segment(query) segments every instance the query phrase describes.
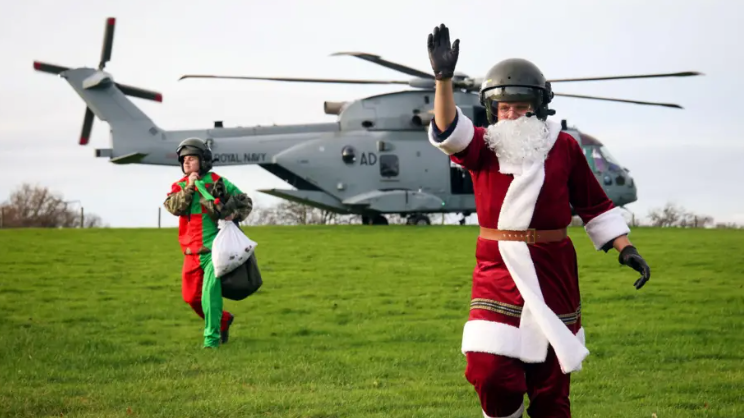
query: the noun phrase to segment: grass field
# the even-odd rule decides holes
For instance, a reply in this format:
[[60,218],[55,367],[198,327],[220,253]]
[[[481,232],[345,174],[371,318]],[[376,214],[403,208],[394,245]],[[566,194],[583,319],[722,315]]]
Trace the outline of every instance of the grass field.
[[[476,228],[441,226],[421,228],[391,225],[387,227],[243,227],[258,244],[257,255],[265,285],[258,293],[241,302],[226,301],[225,306],[236,315],[229,343],[218,350],[201,350],[202,322],[180,298],[180,255],[174,230],[0,230],[0,415],[4,417],[220,417],[388,418],[482,417],[477,398],[463,376],[465,361],[459,350],[463,323],[467,320]],[[744,231],[720,230],[635,229],[631,237],[652,267],[652,280],[639,292],[633,288],[637,273],[616,263],[616,254],[596,253],[581,228],[570,230],[580,257],[584,316],[589,354],[582,371],[572,376],[573,417],[744,417]]]

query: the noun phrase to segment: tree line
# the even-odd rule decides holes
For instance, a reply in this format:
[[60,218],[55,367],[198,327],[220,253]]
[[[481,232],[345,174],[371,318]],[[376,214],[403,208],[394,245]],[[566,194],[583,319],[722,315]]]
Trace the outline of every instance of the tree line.
[[0,204],[0,228],[11,228],[91,228],[104,226],[101,219],[97,214],[85,213],[83,206],[76,207],[75,202],[64,200],[61,194],[53,192],[45,187],[28,184],[23,184],[12,193],[8,199]]
[[[78,207],[63,199],[61,195],[41,186],[28,184],[24,184],[12,192],[8,200],[0,204],[0,227],[5,228],[43,227],[52,228],[92,228],[105,226],[97,214],[85,213],[82,206]],[[283,200],[277,205],[265,207],[255,207],[244,225],[338,225],[361,224],[361,216],[340,214],[295,202]],[[716,222],[711,216],[695,213],[675,204],[669,203],[663,207],[652,209],[644,220],[631,215],[629,221],[630,226],[693,228],[727,228],[744,229],[744,225],[733,223]],[[456,215],[430,215],[432,223],[456,224],[459,219]],[[387,215],[389,224],[406,224],[406,218],[399,215]],[[581,226],[581,220],[575,216],[572,225]]]

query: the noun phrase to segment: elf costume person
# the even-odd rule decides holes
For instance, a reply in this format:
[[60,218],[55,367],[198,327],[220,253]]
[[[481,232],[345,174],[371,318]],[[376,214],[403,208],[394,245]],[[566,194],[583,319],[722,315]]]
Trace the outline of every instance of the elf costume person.
[[227,342],[229,337],[229,329],[235,316],[224,310],[220,280],[215,277],[211,254],[212,244],[218,232],[218,220],[222,219],[238,223],[247,218],[252,209],[252,200],[227,179],[211,171],[213,159],[211,151],[203,140],[196,138],[190,138],[181,142],[177,149],[178,158],[185,176],[173,184],[164,203],[165,208],[172,214],[179,217],[178,240],[184,255],[184,262],[182,272],[182,295],[184,300],[205,321],[204,336],[204,348],[215,348]]

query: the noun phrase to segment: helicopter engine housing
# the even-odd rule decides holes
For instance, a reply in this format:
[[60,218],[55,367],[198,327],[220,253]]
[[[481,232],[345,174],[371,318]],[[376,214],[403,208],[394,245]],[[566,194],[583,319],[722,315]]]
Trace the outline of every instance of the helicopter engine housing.
[[325,114],[330,115],[339,115],[344,109],[347,106],[348,102],[324,101],[324,110]]

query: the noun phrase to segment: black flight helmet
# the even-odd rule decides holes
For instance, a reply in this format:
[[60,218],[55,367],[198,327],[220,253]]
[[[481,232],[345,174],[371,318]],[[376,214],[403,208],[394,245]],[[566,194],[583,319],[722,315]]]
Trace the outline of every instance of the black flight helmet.
[[533,115],[542,120],[546,120],[549,115],[555,114],[554,110],[547,108],[553,97],[550,84],[536,65],[524,59],[513,58],[502,61],[493,66],[486,75],[480,90],[480,102],[485,107],[489,124],[496,124],[498,103],[502,101],[507,102],[522,101],[531,103],[533,110],[528,116]]
[[212,152],[204,141],[198,138],[188,138],[181,142],[178,147],[176,152],[183,172],[184,171],[183,164],[185,156],[191,155],[198,156],[200,164],[199,175],[202,176],[209,172],[212,168],[213,158]]

